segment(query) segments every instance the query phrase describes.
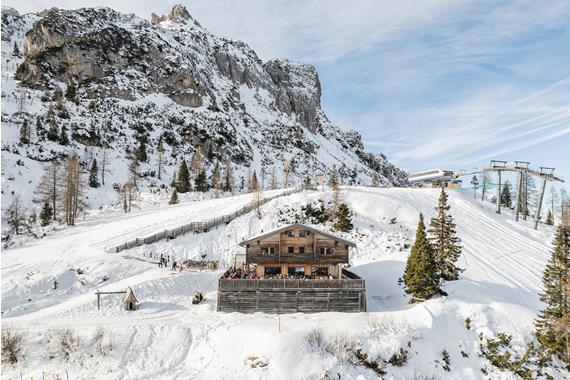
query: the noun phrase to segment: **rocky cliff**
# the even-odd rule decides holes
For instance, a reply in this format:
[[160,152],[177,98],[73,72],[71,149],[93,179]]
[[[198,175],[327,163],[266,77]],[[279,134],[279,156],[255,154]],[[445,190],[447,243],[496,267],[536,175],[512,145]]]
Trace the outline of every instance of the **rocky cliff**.
[[[140,174],[151,186],[169,183],[181,158],[188,158],[200,147],[207,155],[207,167],[211,170],[215,163],[228,159],[234,163],[239,177],[250,171],[265,172],[288,164],[298,182],[320,170],[326,172],[336,164],[345,183],[369,183],[375,172],[385,185],[396,185],[405,181],[405,173],[387,161],[382,155],[367,153],[357,132],[346,132],[331,123],[320,106],[321,85],[314,66],[277,58],[264,63],[245,42],[214,36],[198,23],[183,6],[175,6],[167,16],[152,15],[149,21],[130,14],[122,14],[109,8],[84,8],[77,10],[49,9],[37,15],[20,15],[13,9],[3,8],[2,23],[3,51],[12,52],[14,44],[20,48],[21,56],[14,54],[2,60],[3,70],[14,77],[3,89],[3,156],[9,159],[17,157],[43,161],[64,155],[71,150],[88,153],[89,158],[100,157],[102,147],[110,149],[116,158],[113,165],[126,167],[134,152],[143,148],[144,156]],[[166,142],[165,176],[159,181],[156,177],[156,157],[158,141]],[[31,126],[30,143],[22,144],[18,138],[18,131],[24,122]],[[54,127],[59,135],[65,134],[63,141],[45,138]],[[115,167],[115,180],[120,182],[123,171]]]

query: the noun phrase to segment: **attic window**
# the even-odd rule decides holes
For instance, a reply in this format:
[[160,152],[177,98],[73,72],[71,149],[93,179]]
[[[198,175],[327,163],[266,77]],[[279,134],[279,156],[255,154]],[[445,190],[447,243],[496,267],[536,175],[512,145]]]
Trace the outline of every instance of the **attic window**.
[[306,233],[306,231],[304,230],[300,230],[299,233],[299,237],[305,237]]
[[289,230],[288,229],[287,234],[289,237],[294,237],[295,235],[295,231],[293,230]]

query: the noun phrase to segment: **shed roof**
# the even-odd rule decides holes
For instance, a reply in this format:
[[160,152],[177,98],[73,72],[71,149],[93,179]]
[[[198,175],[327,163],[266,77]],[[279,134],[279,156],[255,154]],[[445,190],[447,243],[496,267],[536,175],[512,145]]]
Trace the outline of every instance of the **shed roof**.
[[285,226],[270,231],[250,238],[239,243],[240,246],[244,247],[248,244],[255,241],[263,239],[263,238],[295,228],[299,227],[322,235],[341,242],[346,245],[352,247],[356,247],[356,244],[348,240],[342,238],[338,236],[325,232],[311,226],[306,225],[298,223]]

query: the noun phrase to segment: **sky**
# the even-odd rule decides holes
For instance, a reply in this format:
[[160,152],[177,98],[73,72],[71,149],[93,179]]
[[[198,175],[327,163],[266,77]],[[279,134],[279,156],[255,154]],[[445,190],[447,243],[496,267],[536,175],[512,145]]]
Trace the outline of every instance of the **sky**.
[[122,12],[133,13],[148,19],[150,13],[167,14],[176,2],[185,5],[192,16],[214,34],[244,41],[254,49],[262,60],[284,57],[315,65],[320,77],[322,89],[322,105],[329,118],[343,129],[355,129],[360,132],[367,150],[384,153],[393,163],[411,172],[437,168],[452,170],[482,168],[492,159],[529,161],[533,167],[555,167],[558,175],[570,181],[570,1],[562,0],[525,1],[437,0],[428,1],[400,0],[323,1],[319,0],[268,1],[254,0],[211,0],[179,1],[117,0],[110,1],[56,0],[4,0],[2,4],[15,7],[21,12],[33,12],[54,6],[70,9],[86,6],[106,5]]

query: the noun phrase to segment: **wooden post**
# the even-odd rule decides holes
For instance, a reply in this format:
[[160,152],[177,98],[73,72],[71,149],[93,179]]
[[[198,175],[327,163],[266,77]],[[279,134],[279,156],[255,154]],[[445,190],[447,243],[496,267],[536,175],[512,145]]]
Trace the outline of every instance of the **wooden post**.
[[97,296],[97,305],[99,311],[100,309],[100,292],[98,291],[96,292]]

